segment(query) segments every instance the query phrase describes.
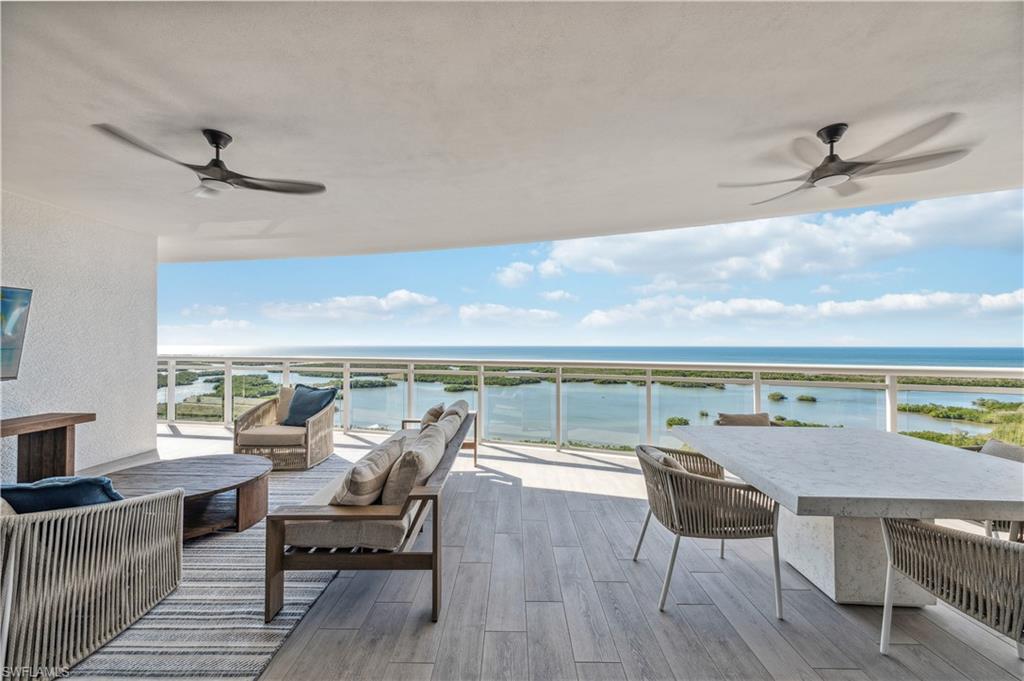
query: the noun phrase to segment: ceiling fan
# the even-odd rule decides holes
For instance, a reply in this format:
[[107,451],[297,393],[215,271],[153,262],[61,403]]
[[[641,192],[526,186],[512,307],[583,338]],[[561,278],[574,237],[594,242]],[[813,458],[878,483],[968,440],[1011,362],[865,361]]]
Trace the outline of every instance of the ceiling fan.
[[257,178],[240,174],[230,170],[220,158],[221,151],[231,143],[233,138],[227,133],[212,129],[204,129],[202,132],[207,141],[215,149],[215,157],[205,165],[196,165],[182,162],[164,153],[124,131],[109,124],[95,124],[94,127],[118,141],[191,170],[196,174],[199,180],[199,186],[192,192],[194,196],[205,198],[215,197],[224,191],[234,189],[246,189],[293,194],[314,194],[324,192],[326,188],[323,183],[288,180]]
[[837,123],[826,126],[817,131],[816,137],[828,147],[828,154],[818,163],[813,145],[805,138],[794,140],[793,151],[804,163],[813,166],[809,171],[793,177],[772,181],[748,183],[719,183],[720,187],[733,188],[762,186],[798,182],[798,186],[783,193],[751,204],[758,205],[779,199],[813,188],[831,188],[838,194],[845,197],[861,192],[863,187],[856,183],[855,179],[928,170],[950,164],[966,156],[971,151],[967,148],[950,149],[910,157],[892,158],[922,143],[950,125],[960,115],[948,113],[919,126],[876,147],[870,151],[847,161],[835,153],[835,145],[839,143],[849,126],[845,123]]

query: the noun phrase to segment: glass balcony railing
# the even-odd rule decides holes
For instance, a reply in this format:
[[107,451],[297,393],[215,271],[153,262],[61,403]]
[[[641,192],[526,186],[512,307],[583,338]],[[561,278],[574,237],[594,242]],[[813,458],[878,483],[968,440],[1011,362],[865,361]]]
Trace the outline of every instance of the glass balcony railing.
[[157,417],[162,422],[230,423],[247,409],[277,395],[282,384],[339,387],[336,423],[341,430],[398,430],[403,418],[416,418],[431,405],[465,399],[478,416],[483,440],[577,448],[629,450],[642,441],[673,445],[672,425],[711,425],[719,413],[767,412],[780,425],[885,429],[960,445],[976,444],[991,436],[1014,442],[1024,442],[1024,371],[1018,368],[958,368],[779,365],[722,365],[548,361],[528,364],[478,360],[160,356],[157,365]]

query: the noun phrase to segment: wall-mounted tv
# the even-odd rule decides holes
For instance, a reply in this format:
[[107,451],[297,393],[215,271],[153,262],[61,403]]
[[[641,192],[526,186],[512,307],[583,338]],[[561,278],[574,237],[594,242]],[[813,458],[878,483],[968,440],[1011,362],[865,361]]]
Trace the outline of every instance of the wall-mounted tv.
[[0,380],[17,379],[27,326],[32,293],[30,289],[0,286]]

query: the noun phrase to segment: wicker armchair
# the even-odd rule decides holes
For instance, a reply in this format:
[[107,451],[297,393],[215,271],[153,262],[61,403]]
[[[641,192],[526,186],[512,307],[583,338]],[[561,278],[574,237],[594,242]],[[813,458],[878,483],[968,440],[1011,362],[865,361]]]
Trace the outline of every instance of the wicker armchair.
[[[640,445],[636,450],[646,484],[650,508],[643,524],[633,559],[637,559],[651,516],[655,516],[659,522],[676,535],[659,602],[659,611],[664,609],[681,537],[729,539],[772,537],[776,617],[783,619],[777,535],[778,506],[775,501],[750,485],[724,480],[722,467],[700,454],[680,450],[656,448],[649,445]],[[663,457],[668,457],[680,467],[662,464]]]
[[0,661],[6,679],[54,679],[111,640],[178,587],[181,578],[183,490],[177,489],[115,502],[43,512],[0,516],[0,556],[2,563],[0,638]]
[[1016,642],[1018,657],[1024,658],[1024,545],[981,536],[917,520],[883,518],[881,522],[888,559],[880,650],[885,655],[888,651],[892,621],[894,571],[897,570],[940,599]]
[[335,410],[334,402],[306,421],[303,434],[300,430],[293,442],[277,443],[268,442],[253,444],[240,442],[240,435],[246,431],[251,431],[261,426],[276,426],[280,429],[287,428],[279,425],[278,416],[278,403],[281,398],[277,397],[261,403],[248,410],[235,419],[234,428],[234,453],[256,455],[270,459],[273,464],[273,470],[303,470],[308,469],[322,462],[333,453],[334,444],[333,437]]

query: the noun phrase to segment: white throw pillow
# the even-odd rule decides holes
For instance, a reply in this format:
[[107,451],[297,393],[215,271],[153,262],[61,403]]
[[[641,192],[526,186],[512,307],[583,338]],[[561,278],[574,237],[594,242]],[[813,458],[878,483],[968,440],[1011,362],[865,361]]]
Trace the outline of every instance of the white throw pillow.
[[445,412],[445,407],[444,403],[438,403],[427,410],[421,419],[421,428],[438,421]]
[[372,450],[352,466],[346,473],[330,504],[344,506],[363,506],[373,504],[380,498],[393,466],[405,450],[405,437],[388,440]]
[[393,466],[388,476],[381,498],[384,505],[402,505],[414,486],[424,484],[433,472],[444,455],[446,442],[443,431],[439,424],[430,424],[422,430],[418,436],[408,444],[408,448]]

